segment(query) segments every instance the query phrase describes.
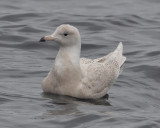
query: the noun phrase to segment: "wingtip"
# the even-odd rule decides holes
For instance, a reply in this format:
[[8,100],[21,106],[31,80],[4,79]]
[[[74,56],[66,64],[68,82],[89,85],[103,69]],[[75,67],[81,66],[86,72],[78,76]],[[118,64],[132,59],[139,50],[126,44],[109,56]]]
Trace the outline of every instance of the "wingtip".
[[123,51],[123,45],[121,41],[118,45],[117,50]]
[[121,46],[122,48],[123,44],[122,42],[121,42],[119,42],[119,46]]

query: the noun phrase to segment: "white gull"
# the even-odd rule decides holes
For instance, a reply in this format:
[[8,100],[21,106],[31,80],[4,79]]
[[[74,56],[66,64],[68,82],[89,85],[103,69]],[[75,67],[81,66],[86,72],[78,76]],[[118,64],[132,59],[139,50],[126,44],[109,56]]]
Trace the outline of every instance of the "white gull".
[[115,81],[118,77],[120,73],[120,69],[126,59],[127,58],[122,55],[123,50],[123,46],[121,42],[119,43],[118,47],[114,51],[107,55],[103,57],[95,59],[94,60],[85,58],[80,58],[81,48],[81,38],[78,29],[72,26],[67,24],[64,24],[59,26],[53,34],[41,38],[40,42],[47,41],[53,41],[59,44],[60,48],[59,51],[52,68],[47,77],[43,80],[42,87],[44,92],[46,92],[55,94],[71,96],[73,97],[85,99],[95,99],[100,98],[106,95],[111,86]]

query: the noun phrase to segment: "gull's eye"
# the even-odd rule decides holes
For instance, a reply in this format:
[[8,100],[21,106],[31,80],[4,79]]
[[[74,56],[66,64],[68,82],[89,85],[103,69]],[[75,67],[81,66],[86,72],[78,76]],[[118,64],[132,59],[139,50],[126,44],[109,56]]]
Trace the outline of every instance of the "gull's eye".
[[65,33],[64,32],[64,36],[67,36],[69,34]]

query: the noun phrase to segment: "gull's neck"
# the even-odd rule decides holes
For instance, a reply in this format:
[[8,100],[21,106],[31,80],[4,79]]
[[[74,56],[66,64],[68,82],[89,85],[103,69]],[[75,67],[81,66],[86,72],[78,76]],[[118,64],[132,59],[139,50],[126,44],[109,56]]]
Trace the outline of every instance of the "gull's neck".
[[60,65],[62,65],[62,63],[66,64],[71,62],[74,66],[78,66],[79,68],[80,64],[79,65],[80,61],[79,63],[80,59],[80,55],[81,47],[76,45],[74,46],[64,46],[66,47],[61,46],[59,50],[58,54],[56,58],[56,62],[61,63]]

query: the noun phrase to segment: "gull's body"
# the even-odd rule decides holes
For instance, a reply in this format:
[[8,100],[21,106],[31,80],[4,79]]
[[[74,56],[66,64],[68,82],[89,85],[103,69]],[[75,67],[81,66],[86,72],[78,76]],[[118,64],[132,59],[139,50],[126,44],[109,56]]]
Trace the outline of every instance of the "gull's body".
[[60,25],[52,35],[47,36],[43,37],[40,41],[43,41],[52,40],[56,42],[60,45],[60,47],[59,51],[52,68],[47,77],[43,80],[42,87],[45,93],[46,92],[52,93],[54,94],[65,95],[79,98],[88,99],[95,99],[100,98],[106,95],[109,89],[114,82],[116,80],[120,73],[120,67],[122,66],[126,59],[127,58],[122,55],[123,50],[123,46],[122,43],[119,44],[115,51],[101,58],[95,59],[93,60],[84,58],[80,58],[81,46],[81,40],[79,32],[76,28],[70,25]]

